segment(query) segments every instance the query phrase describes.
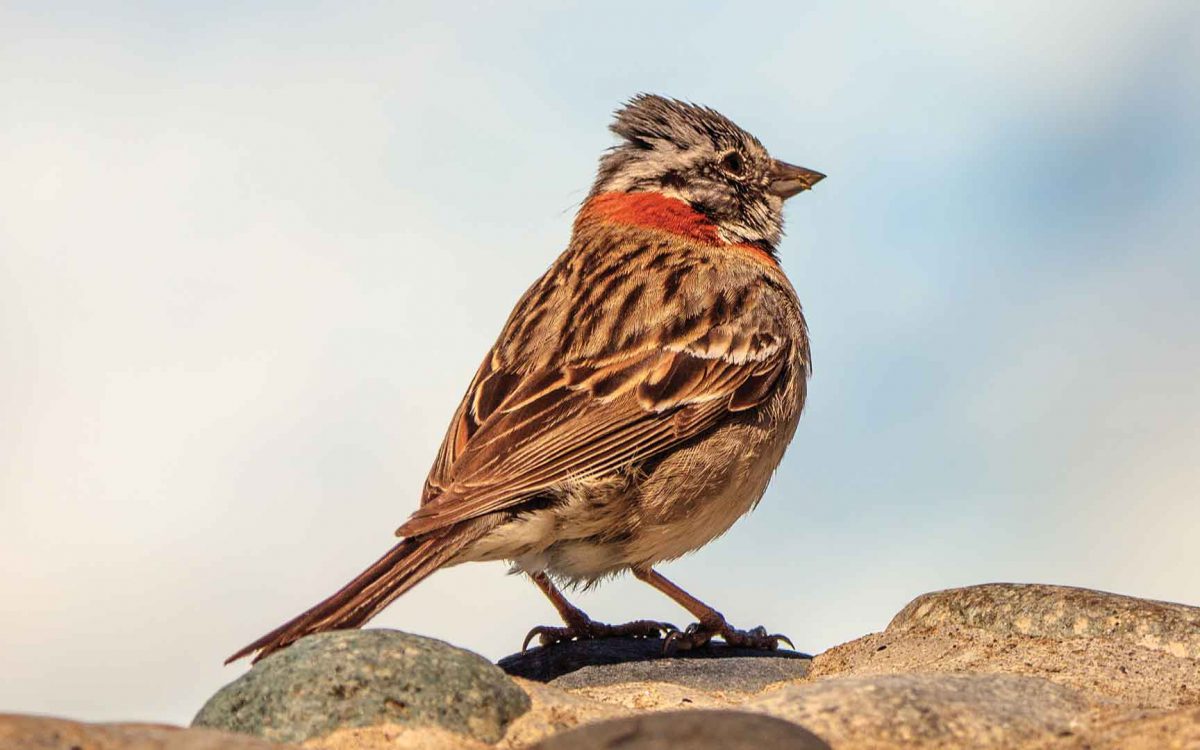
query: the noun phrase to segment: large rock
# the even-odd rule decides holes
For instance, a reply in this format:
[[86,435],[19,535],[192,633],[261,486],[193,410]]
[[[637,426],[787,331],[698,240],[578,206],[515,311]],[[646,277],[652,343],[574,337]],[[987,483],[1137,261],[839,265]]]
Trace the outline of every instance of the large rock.
[[919,750],[929,748],[1017,748],[1073,735],[1080,727],[1086,702],[1074,691],[1038,678],[998,675],[907,674],[833,678],[772,691],[744,705],[745,710],[761,712],[803,725],[834,747],[867,747],[877,750]]
[[1200,659],[1200,608],[1079,588],[1038,584],[995,583],[935,592],[919,596],[897,614],[887,628],[893,632],[908,628],[944,628],[958,626],[976,628],[996,633],[1062,639],[1089,638],[1122,643],[1149,650],[1161,651],[1179,658]]
[[883,632],[866,636],[816,656],[809,676],[813,679],[844,675],[901,674],[915,672],[1002,673],[1038,676],[1085,693],[1090,699],[1137,708],[1168,708],[1200,703],[1200,659],[1190,656],[1200,645],[1200,609],[1080,589],[1044,585],[992,584],[925,594],[906,606]]
[[501,739],[509,723],[529,709],[530,699],[502,671],[478,655],[439,641],[392,630],[351,630],[312,635],[259,662],[253,669],[215,694],[198,713],[192,725],[252,734],[275,741],[302,742],[357,728],[384,726],[399,728],[434,726],[489,744]]
[[257,738],[208,729],[186,729],[167,725],[130,723],[112,724],[94,724],[49,717],[7,714],[0,714],[0,747],[4,750],[285,750],[289,747]]
[[803,728],[792,723],[764,716],[732,711],[689,711],[685,712],[665,712],[651,715],[621,718],[590,725],[554,736],[535,746],[536,750],[675,750],[679,748],[699,750],[829,750],[829,745]]

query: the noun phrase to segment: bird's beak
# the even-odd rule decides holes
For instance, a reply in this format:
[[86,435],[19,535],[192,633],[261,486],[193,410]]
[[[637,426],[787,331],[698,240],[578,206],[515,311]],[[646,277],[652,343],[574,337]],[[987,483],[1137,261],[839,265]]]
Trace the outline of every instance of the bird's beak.
[[775,160],[769,173],[770,181],[768,188],[769,192],[785,200],[805,190],[811,189],[816,183],[825,178],[824,174],[802,167]]

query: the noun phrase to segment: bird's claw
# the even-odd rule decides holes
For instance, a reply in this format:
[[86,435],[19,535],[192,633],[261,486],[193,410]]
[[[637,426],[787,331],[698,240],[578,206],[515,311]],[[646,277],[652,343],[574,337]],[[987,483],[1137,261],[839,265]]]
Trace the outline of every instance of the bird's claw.
[[548,626],[536,626],[527,633],[522,642],[521,652],[527,651],[530,642],[535,636],[539,637],[539,641],[541,645],[548,645],[559,642],[562,640],[569,640],[569,636],[564,637],[560,634],[568,630],[567,628]]
[[735,629],[723,621],[709,625],[698,623],[690,624],[685,631],[676,631],[669,633],[664,641],[663,654],[669,655],[679,651],[689,651],[709,645],[713,638],[719,636],[723,642],[732,647],[772,651],[777,650],[781,641],[791,648],[796,648],[791,640],[783,634],[769,634],[764,627],[759,626],[747,631]]
[[538,626],[531,629],[523,640],[521,651],[526,651],[531,640],[536,636],[541,646],[549,646],[573,640],[589,640],[624,637],[633,638],[661,638],[678,632],[678,628],[670,623],[647,620],[640,620],[618,625],[611,625],[588,621],[565,626]]

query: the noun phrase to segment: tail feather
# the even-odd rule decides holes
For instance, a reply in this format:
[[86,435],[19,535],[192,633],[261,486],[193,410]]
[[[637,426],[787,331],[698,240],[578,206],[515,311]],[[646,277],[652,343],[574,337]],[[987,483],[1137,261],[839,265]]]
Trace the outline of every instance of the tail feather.
[[459,527],[442,534],[432,534],[402,540],[369,567],[331,596],[241,649],[227,659],[226,664],[255,653],[252,663],[308,635],[331,630],[357,628],[379,613],[393,601],[446,563],[480,535]]

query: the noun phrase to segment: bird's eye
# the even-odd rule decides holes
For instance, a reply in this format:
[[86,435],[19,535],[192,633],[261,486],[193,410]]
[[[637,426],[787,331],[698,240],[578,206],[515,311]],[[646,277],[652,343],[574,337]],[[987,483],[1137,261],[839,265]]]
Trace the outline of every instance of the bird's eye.
[[736,176],[744,173],[746,166],[745,161],[739,152],[734,151],[725,155],[720,162],[721,168],[728,173]]

